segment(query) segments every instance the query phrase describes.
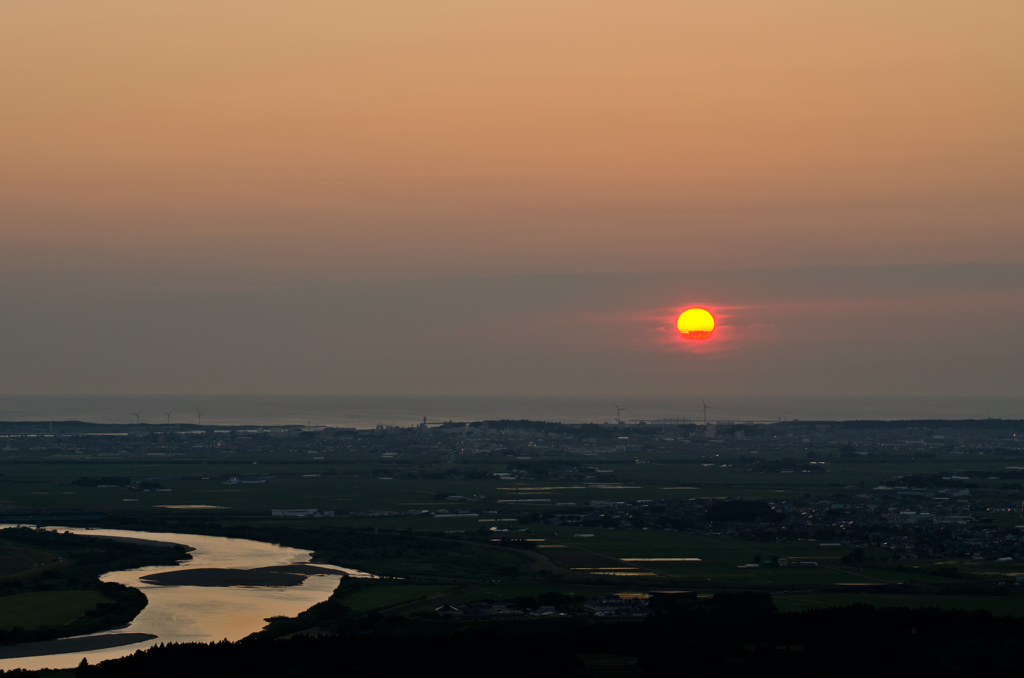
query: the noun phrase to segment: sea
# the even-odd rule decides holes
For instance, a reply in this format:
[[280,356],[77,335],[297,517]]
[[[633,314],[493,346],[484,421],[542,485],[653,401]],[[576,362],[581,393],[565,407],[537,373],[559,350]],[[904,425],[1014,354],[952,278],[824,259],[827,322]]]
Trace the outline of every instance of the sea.
[[906,396],[678,395],[545,395],[541,396],[475,395],[253,395],[32,395],[0,395],[0,421],[75,421],[112,424],[197,424],[205,426],[285,426],[367,428],[497,420],[526,420],[571,423],[649,422],[653,423],[724,422],[770,422],[800,420],[901,420],[1024,419],[1024,396]]

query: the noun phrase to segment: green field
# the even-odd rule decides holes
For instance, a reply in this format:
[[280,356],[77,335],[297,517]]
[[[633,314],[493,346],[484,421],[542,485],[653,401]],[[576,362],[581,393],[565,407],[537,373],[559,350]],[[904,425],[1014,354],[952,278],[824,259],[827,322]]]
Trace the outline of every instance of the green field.
[[437,585],[420,585],[389,582],[387,583],[374,583],[343,597],[342,603],[356,613],[360,613],[391,608],[398,605],[407,604],[416,601],[425,601],[429,598],[440,596],[456,590],[453,586]]
[[3,596],[0,600],[0,630],[8,631],[18,627],[26,630],[54,626],[66,626],[100,604],[113,602],[108,598],[95,591],[83,590],[65,590],[61,591],[40,591],[21,593]]
[[[5,474],[0,479],[0,508],[7,510],[76,508],[81,510],[170,516],[187,514],[244,515],[269,515],[270,508],[309,505],[341,514],[353,511],[408,511],[443,508],[466,508],[478,511],[510,509],[509,502],[520,501],[517,508],[550,512],[556,504],[582,506],[594,500],[690,499],[724,497],[764,499],[827,496],[862,491],[911,473],[957,472],[977,478],[1004,471],[1008,464],[1018,463],[1017,457],[942,455],[926,460],[832,460],[822,467],[827,473],[752,472],[735,464],[751,455],[695,455],[685,458],[649,453],[644,464],[634,464],[634,455],[605,455],[586,459],[585,463],[603,470],[599,482],[533,480],[501,481],[489,475],[507,470],[509,459],[483,459],[452,463],[420,456],[407,462],[382,464],[379,456],[328,454],[319,462],[298,455],[233,453],[214,456],[208,453],[175,461],[146,457],[128,460],[81,456],[69,460],[68,455],[4,458]],[[79,479],[104,477],[144,478],[160,487],[151,491],[113,487],[87,487],[74,484]],[[402,530],[410,522],[406,517],[373,520]],[[482,474],[480,478],[464,479],[444,477],[451,472]],[[761,461],[784,460],[793,458],[778,453],[761,455]],[[444,498],[453,494],[481,501],[448,502]],[[261,483],[225,484],[232,477]],[[209,505],[208,509],[168,508]]]
[[[586,455],[517,454],[478,456],[422,451],[413,454],[384,448],[374,452],[311,451],[231,451],[205,443],[180,454],[130,454],[113,441],[108,451],[8,450],[1,454],[0,509],[10,514],[73,511],[104,513],[105,526],[180,531],[193,530],[278,540],[313,550],[336,563],[405,579],[404,586],[364,588],[345,599],[347,607],[362,612],[399,607],[450,589],[461,597],[507,596],[506,590],[522,586],[564,590],[601,584],[610,590],[671,587],[705,591],[747,589],[772,592],[786,609],[872,599],[900,604],[979,606],[1022,615],[1016,563],[958,557],[895,562],[889,550],[867,546],[864,562],[844,563],[852,548],[815,538],[747,539],[683,529],[615,528],[605,525],[572,526],[543,524],[546,516],[585,513],[592,502],[730,499],[833,501],[878,490],[909,474],[954,474],[969,478],[973,516],[1005,532],[1024,522],[1013,509],[1021,497],[1002,491],[999,478],[1021,463],[1015,451],[969,454],[937,449],[924,455],[895,451],[866,456],[842,455],[814,444],[784,449],[734,451],[697,442],[684,451],[603,452]],[[0,548],[0,577],[53,565],[52,553]],[[495,475],[532,462],[586,468],[587,478],[499,478]],[[272,508],[308,508],[335,512],[333,519],[272,518]],[[525,535],[533,548],[503,548],[498,542],[504,534]],[[131,486],[112,486],[101,479],[130,479]],[[990,586],[1006,587],[1000,596],[988,596]],[[985,590],[985,596],[963,593],[972,586]],[[899,592],[916,586],[913,596]]]

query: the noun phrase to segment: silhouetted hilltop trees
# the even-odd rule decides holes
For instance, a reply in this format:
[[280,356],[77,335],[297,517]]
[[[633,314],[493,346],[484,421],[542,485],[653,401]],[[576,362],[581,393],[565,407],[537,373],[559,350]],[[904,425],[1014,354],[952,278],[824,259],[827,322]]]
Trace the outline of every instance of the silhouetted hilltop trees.
[[493,676],[551,675],[591,676],[595,656],[623,658],[625,667],[610,675],[662,676],[695,675],[816,678],[822,675],[926,675],[934,677],[1015,674],[1024,658],[1024,621],[1014,618],[997,618],[988,613],[922,609],[879,609],[861,605],[799,613],[776,614],[767,609],[760,597],[737,597],[727,602],[734,614],[718,616],[654,616],[641,623],[588,623],[571,618],[556,626],[528,621],[467,624],[447,633],[438,627],[417,633],[371,632],[329,637],[294,636],[284,641],[253,637],[237,643],[165,645],[97,666],[80,666],[76,675],[83,678],[267,675],[301,677],[329,675],[364,676],[392,675],[439,676],[474,674]]

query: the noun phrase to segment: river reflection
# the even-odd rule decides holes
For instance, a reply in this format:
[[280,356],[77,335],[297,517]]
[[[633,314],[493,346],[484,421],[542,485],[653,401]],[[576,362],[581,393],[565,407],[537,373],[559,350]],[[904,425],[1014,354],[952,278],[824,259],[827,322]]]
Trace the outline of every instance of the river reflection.
[[0,670],[76,667],[85,656],[90,664],[127,655],[159,643],[178,642],[205,642],[240,639],[263,628],[266,618],[273,616],[293,616],[328,598],[344,574],[361,577],[372,576],[353,570],[326,565],[321,567],[336,570],[337,574],[319,574],[307,577],[301,585],[281,587],[231,587],[164,585],[140,581],[142,577],[160,572],[201,568],[228,568],[247,569],[309,563],[312,552],[261,542],[200,535],[78,528],[54,528],[82,535],[122,537],[183,544],[193,548],[192,559],[175,566],[155,566],[108,573],[101,577],[102,581],[116,582],[143,590],[149,601],[147,607],[125,628],[94,635],[103,636],[119,633],[151,634],[158,637],[138,643],[100,650],[7,659],[0,659]]

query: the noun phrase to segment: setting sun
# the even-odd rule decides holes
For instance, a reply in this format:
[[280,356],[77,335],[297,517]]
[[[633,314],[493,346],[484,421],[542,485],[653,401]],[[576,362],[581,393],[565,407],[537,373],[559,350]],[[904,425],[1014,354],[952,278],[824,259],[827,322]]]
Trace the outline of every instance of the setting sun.
[[702,340],[710,337],[715,327],[715,319],[713,315],[705,309],[699,308],[691,308],[686,310],[678,316],[677,323],[678,330],[684,338],[694,340]]

